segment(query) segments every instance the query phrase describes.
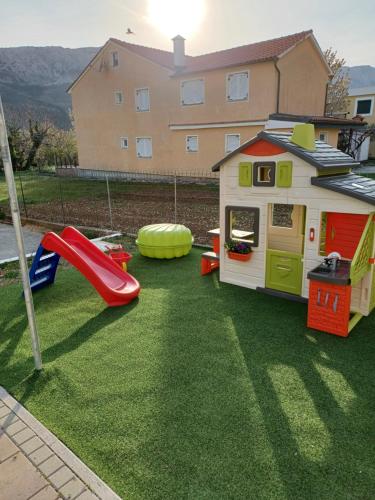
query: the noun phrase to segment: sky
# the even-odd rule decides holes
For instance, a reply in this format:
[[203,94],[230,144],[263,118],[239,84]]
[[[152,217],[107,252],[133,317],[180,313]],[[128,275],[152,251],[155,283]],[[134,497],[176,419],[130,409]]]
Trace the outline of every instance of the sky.
[[[172,51],[171,37],[179,33],[186,37],[186,54],[196,55],[286,35],[312,28],[322,50],[331,47],[350,65],[375,65],[375,36],[374,32],[375,0],[264,0],[260,1],[248,0],[0,0],[0,47],[21,46],[29,45],[36,46],[56,45],[71,48],[103,45],[110,36],[130,42]],[[135,34],[125,35],[129,27]]]

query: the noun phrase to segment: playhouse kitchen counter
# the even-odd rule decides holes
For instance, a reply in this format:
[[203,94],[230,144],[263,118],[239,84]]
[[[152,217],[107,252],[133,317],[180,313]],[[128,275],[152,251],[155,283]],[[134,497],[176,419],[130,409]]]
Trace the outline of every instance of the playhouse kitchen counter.
[[315,268],[307,274],[308,279],[317,281],[339,285],[350,285],[350,277],[351,261],[347,260],[338,260],[337,264],[336,269],[332,269],[328,267],[326,267],[322,264]]

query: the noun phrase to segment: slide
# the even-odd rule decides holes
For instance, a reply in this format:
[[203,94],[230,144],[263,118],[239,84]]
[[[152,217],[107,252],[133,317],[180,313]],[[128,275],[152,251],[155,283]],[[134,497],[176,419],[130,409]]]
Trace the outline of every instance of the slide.
[[68,227],[63,230],[60,236],[53,232],[48,232],[43,238],[41,242],[42,247],[48,251],[54,252],[62,257],[76,267],[96,289],[109,306],[118,306],[127,304],[137,297],[140,291],[140,286],[137,280],[128,273],[122,270],[110,257],[105,254],[98,248],[86,237],[73,227]]

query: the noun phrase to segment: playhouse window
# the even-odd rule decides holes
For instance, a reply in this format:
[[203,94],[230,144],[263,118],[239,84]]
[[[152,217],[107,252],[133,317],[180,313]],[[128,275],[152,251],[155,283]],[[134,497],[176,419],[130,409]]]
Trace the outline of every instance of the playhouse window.
[[253,172],[254,186],[275,186],[275,162],[255,162],[253,168]]
[[255,207],[249,207],[227,206],[225,209],[225,241],[231,240],[242,241],[249,243],[254,247],[258,246],[259,236],[259,208]]
[[294,205],[286,204],[272,204],[272,226],[274,227],[293,228],[293,223],[292,216]]

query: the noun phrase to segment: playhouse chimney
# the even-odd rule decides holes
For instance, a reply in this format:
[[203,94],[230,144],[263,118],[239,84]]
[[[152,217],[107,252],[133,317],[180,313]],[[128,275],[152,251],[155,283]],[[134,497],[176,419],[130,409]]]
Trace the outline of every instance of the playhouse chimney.
[[295,144],[307,150],[311,151],[315,151],[315,130],[313,124],[306,124],[303,123],[299,124],[295,124],[292,136],[290,140]]
[[185,40],[181,35],[177,35],[172,39],[173,43],[174,63],[174,65],[177,69],[182,68],[185,66]]

